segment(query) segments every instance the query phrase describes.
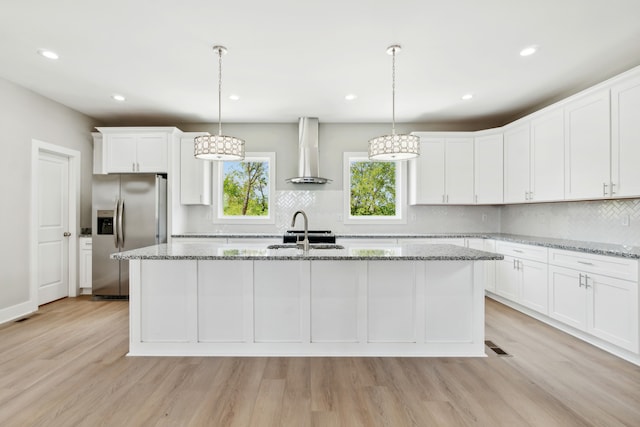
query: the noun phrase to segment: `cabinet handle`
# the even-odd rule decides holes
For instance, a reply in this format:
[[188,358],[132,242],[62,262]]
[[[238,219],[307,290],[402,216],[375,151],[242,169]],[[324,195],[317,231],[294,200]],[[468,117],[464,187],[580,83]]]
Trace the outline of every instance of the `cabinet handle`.
[[603,196],[606,197],[607,195],[607,189],[608,185],[605,183],[603,183]]
[[442,198],[442,203],[445,203],[445,196],[443,193]]
[[139,163],[136,163],[137,168],[137,172],[141,171],[140,170]]
[[135,172],[136,170],[135,166],[135,162],[133,163],[132,164],[132,171]]
[[616,185],[616,184],[613,183],[613,182],[610,184],[611,194],[612,195],[616,194],[616,190],[615,192],[614,189]]
[[578,260],[577,262],[581,264],[586,265],[593,266],[594,264],[590,262],[582,261]]
[[475,197],[475,202],[477,205],[478,201],[478,197],[477,194],[473,197]]
[[523,253],[523,251],[518,249],[513,249],[513,251],[519,253]]
[[587,276],[585,274],[584,276],[581,272],[579,275],[579,287],[582,287],[583,285],[583,277]]
[[513,269],[516,269],[516,259],[513,259]]
[[522,270],[523,268],[522,262],[521,260],[517,260],[518,270]]
[[585,282],[584,280],[585,289],[589,289],[587,288],[591,287],[588,283],[589,277],[586,273],[584,276]]
[[446,198],[446,203],[449,203],[449,196],[447,193]]

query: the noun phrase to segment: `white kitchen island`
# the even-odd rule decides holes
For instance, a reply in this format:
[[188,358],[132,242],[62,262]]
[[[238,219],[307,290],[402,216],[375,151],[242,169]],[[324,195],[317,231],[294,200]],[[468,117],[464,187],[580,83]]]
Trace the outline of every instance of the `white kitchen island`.
[[220,245],[201,243],[161,244],[111,256],[130,261],[130,356],[484,356],[484,310],[483,261],[501,259],[501,255],[450,245],[360,245],[343,249],[311,249],[308,255],[297,249],[267,249],[265,245]]

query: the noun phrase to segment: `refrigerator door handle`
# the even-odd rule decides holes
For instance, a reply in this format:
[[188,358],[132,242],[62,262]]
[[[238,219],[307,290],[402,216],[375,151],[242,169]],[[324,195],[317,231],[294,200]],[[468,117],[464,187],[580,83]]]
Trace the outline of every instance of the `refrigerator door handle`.
[[118,220],[118,229],[120,237],[120,242],[121,248],[124,248],[125,244],[124,222],[124,211],[125,209],[124,200],[120,200],[120,206]]
[[114,244],[116,249],[120,248],[119,247],[119,238],[118,223],[117,218],[118,220],[119,199],[116,199],[116,200],[113,212],[113,228]]

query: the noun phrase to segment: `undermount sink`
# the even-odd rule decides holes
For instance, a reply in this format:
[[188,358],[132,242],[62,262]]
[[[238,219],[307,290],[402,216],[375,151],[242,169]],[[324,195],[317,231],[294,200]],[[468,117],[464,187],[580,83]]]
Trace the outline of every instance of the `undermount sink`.
[[[308,248],[312,250],[315,249],[344,249],[344,246],[336,244],[311,243]],[[267,249],[296,249],[299,247],[295,244],[274,244],[267,246]]]

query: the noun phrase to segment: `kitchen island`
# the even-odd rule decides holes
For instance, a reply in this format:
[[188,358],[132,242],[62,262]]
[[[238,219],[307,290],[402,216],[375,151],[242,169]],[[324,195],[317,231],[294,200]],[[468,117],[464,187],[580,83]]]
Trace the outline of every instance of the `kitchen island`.
[[483,261],[502,259],[502,255],[449,245],[409,244],[403,245],[361,244],[339,249],[312,249],[307,253],[295,248],[268,249],[266,245],[221,245],[201,243],[173,243],[153,246],[112,255],[116,259],[130,260],[130,355],[213,356],[484,356],[484,304]]

